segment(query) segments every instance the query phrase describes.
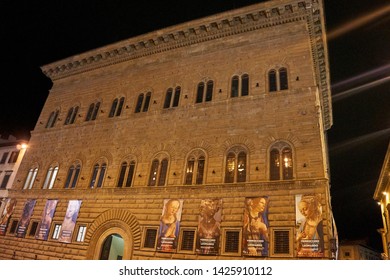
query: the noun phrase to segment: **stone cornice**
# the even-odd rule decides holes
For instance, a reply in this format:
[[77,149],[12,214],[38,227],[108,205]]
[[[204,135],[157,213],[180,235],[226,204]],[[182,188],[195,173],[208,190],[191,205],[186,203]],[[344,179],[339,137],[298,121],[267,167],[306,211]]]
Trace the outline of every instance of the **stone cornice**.
[[325,25],[323,18],[322,0],[275,0],[254,5],[177,25],[116,43],[49,64],[42,67],[43,73],[54,81],[59,79],[115,64],[147,56],[193,45],[238,34],[296,21],[307,20],[311,38],[313,59],[315,63],[317,82],[322,99],[322,103],[324,126],[326,130],[330,128],[332,124],[329,69],[327,53]]

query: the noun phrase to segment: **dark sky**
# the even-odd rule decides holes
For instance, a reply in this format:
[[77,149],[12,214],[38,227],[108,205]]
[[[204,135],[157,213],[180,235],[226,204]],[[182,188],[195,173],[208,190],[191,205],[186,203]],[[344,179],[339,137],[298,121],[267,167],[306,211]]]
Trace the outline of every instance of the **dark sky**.
[[[390,4],[388,0],[325,0],[326,21],[328,33],[329,57],[332,85],[334,124],[328,134],[330,155],[332,204],[339,233],[341,239],[369,238],[369,245],[380,249],[380,239],[376,229],[382,226],[378,207],[372,198],[390,137]],[[97,0],[93,1],[79,0],[63,0],[49,1],[43,5],[36,1],[0,0],[0,61],[2,68],[0,76],[0,134],[11,134],[20,138],[29,137],[29,133],[34,127],[49,91],[51,83],[41,72],[40,66],[86,51],[161,28],[262,1],[239,0],[177,1],[169,0],[161,1]]]

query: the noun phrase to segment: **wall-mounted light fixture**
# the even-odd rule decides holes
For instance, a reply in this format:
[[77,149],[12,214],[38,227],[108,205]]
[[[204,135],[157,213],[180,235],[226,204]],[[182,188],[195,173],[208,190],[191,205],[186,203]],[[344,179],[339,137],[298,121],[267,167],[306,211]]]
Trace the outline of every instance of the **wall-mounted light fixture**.
[[176,176],[177,175],[176,172],[173,172],[173,176]]
[[212,174],[215,174],[216,173],[215,170],[212,170]]
[[259,83],[256,83],[256,87],[259,87]]
[[219,93],[222,93],[222,89],[219,89]]
[[140,174],[137,176],[141,178],[143,176]]

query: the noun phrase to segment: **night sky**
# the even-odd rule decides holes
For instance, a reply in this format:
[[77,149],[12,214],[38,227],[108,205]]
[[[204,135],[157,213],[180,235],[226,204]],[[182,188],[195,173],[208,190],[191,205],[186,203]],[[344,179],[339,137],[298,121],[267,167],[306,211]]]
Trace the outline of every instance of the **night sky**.
[[[388,0],[325,0],[325,7],[332,89],[334,125],[328,132],[330,158],[332,203],[340,239],[366,239],[369,245],[380,250],[381,246],[379,235],[376,230],[382,226],[379,207],[372,198],[390,139],[390,4]],[[180,1],[167,0],[159,2],[145,1],[105,0],[85,1],[57,0],[40,5],[35,1],[0,0],[0,60],[2,68],[0,76],[0,134],[4,135],[11,134],[19,138],[28,138],[37,121],[51,86],[51,81],[42,74],[40,66],[86,51],[151,31],[217,13],[263,1],[236,0]]]

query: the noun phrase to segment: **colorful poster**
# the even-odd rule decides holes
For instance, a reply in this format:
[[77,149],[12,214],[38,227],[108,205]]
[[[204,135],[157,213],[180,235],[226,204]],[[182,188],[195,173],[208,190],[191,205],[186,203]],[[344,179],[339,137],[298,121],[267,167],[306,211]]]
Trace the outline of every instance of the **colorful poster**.
[[220,225],[222,217],[222,199],[206,199],[201,201],[199,215],[198,232],[197,236],[196,251],[199,254],[210,255],[214,255],[218,254],[220,235]]
[[58,201],[59,200],[47,200],[44,210],[42,214],[42,218],[35,237],[37,239],[43,240],[47,240],[48,238],[50,228],[52,220]]
[[268,256],[269,248],[269,234],[268,230],[269,226],[268,219],[268,197],[264,196],[260,197],[246,198],[245,201],[244,220],[243,233],[243,255],[248,256],[253,256],[257,257],[262,256]]
[[25,204],[22,215],[18,224],[16,231],[16,237],[21,237],[21,238],[25,237],[26,233],[30,220],[34,207],[36,203],[36,200],[27,200],[27,202]]
[[321,199],[320,194],[305,194],[303,195],[296,195],[296,223],[298,227],[296,239],[297,245],[297,257],[324,257],[324,241]]
[[161,218],[160,219],[160,225],[158,234],[157,251],[166,252],[175,252],[177,247],[177,241],[179,233],[181,217],[183,202],[183,200],[175,199],[165,199],[164,202],[164,206]]
[[5,235],[10,217],[12,214],[14,210],[16,203],[16,199],[12,199],[7,199],[5,203],[5,207],[3,209],[0,220],[0,235]]
[[59,241],[65,243],[71,243],[72,236],[73,232],[77,219],[82,201],[80,200],[70,200],[68,204],[67,210],[62,224],[59,236]]

